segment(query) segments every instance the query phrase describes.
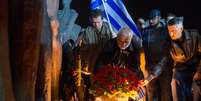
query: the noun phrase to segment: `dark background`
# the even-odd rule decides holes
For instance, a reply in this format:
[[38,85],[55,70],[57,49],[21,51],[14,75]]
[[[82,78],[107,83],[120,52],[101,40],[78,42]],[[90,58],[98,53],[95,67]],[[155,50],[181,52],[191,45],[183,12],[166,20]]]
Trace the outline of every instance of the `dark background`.
[[[167,13],[173,13],[177,15],[178,16],[183,16],[184,18],[184,27],[190,29],[188,28],[198,29],[200,33],[201,31],[201,16],[200,5],[199,1],[195,0],[123,0],[124,3],[127,9],[134,21],[139,17],[142,17],[146,19],[146,17],[148,13],[151,9],[155,8],[160,10],[162,14],[162,17],[166,17]],[[90,10],[89,6],[91,0],[72,0],[71,7],[72,8],[76,10],[79,14],[78,18],[75,22],[83,27],[86,27],[88,23],[89,10]]]

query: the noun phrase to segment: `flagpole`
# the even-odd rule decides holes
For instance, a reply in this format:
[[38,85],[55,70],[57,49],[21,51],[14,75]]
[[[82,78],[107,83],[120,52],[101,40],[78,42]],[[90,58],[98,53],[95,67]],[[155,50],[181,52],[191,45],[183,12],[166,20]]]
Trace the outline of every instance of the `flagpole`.
[[112,32],[113,36],[111,37],[116,37],[117,34],[113,31],[113,29],[111,25],[110,18],[109,20],[108,14],[106,10],[105,2],[106,1],[102,0],[103,6],[105,10],[106,16],[106,17],[108,20],[110,29]]

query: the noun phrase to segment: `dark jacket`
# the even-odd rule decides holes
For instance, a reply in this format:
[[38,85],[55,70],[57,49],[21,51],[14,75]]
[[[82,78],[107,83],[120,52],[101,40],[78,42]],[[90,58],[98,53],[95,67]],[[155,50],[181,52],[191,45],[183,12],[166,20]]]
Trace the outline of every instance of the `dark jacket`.
[[145,28],[142,32],[143,43],[143,47],[145,52],[146,65],[145,68],[148,72],[150,74],[154,74],[156,76],[160,75],[164,70],[171,70],[170,66],[167,65],[170,64],[170,59],[169,50],[168,50],[170,46],[170,39],[168,35],[167,28],[165,26],[161,25],[160,27],[155,28],[151,27]]
[[197,68],[197,71],[201,72],[201,59],[200,61],[201,53],[201,38],[198,32],[199,31],[193,30],[184,30],[182,34],[182,39],[176,41],[172,41],[171,44],[171,48],[170,52],[172,57],[174,61],[174,64],[175,70],[180,71],[184,71],[191,72],[196,70]]
[[72,80],[73,78],[71,73],[75,66],[75,59],[73,47],[70,45],[69,41],[65,42],[62,48],[63,52],[62,53],[62,79],[61,77],[62,81],[63,82],[67,83],[71,82],[72,84]]
[[[107,65],[109,64],[117,66],[124,66],[128,68],[134,72],[140,73],[139,64],[139,53],[141,49],[142,45],[142,40],[137,37],[133,37],[130,45],[124,50],[120,49],[117,44],[117,38],[112,39],[108,41],[100,55],[96,63],[96,66],[94,72],[95,72],[99,69],[101,69],[101,66]],[[141,72],[140,75],[142,75]]]

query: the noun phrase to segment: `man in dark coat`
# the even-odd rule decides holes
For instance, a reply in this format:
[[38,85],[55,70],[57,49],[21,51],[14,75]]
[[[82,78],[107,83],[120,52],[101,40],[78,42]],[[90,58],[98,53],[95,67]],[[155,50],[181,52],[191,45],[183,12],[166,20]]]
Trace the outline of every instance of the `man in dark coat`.
[[175,17],[168,22],[168,27],[169,35],[172,41],[171,42],[171,48],[170,50],[171,56],[174,61],[173,76],[171,84],[172,86],[173,100],[176,101],[192,101],[192,83],[194,80],[194,86],[193,90],[194,96],[193,100],[196,101],[201,101],[201,59],[200,61],[201,53],[201,38],[197,30],[185,30],[183,27],[183,17]]
[[168,32],[166,26],[162,23],[160,21],[161,18],[160,11],[156,9],[154,9],[149,12],[149,24],[150,26],[146,28],[142,31],[143,41],[143,47],[145,55],[146,65],[145,64],[145,69],[147,72],[147,74],[143,76],[145,76],[145,81],[149,81],[150,82],[146,85],[147,91],[147,95],[148,101],[170,101],[172,100],[171,96],[171,72],[170,57],[169,52],[168,50],[170,45],[170,41],[168,36]]
[[130,28],[128,28],[126,27],[121,29],[117,37],[108,41],[105,46],[98,59],[96,63],[95,69],[94,72],[97,72],[98,69],[101,69],[101,66],[108,65],[108,64],[122,67],[122,68],[126,67],[133,71],[134,72],[138,73],[142,80],[142,74],[139,67],[140,62],[139,61],[139,54],[142,47],[142,40],[140,39],[135,35],[133,33]]

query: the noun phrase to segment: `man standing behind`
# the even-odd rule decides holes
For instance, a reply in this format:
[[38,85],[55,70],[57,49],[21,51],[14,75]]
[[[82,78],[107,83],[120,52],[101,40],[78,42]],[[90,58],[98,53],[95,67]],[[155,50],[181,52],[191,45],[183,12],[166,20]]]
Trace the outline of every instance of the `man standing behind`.
[[[112,32],[110,29],[109,24],[103,21],[102,11],[98,9],[94,10],[92,10],[90,16],[90,21],[91,25],[86,28],[83,32],[81,32],[78,38],[79,47],[80,51],[81,60],[82,64],[82,69],[83,67],[85,71],[91,73],[93,72],[94,67],[97,57],[100,53],[102,50],[104,45],[108,40],[112,38]],[[85,79],[85,83],[87,83],[86,89],[87,91],[90,84],[90,77],[86,76]],[[89,97],[88,96],[88,91],[86,94],[85,92],[85,97]],[[88,101],[88,98],[84,98],[86,99],[83,101]]]
[[101,51],[104,45],[108,40],[112,38],[112,31],[110,29],[109,24],[103,21],[103,18],[101,10],[97,9],[96,10],[92,10],[90,16],[90,20],[91,26],[89,26],[82,32],[81,32],[80,36],[79,36],[82,43],[80,47],[81,55],[82,60],[85,61],[89,68],[89,72],[92,72],[94,67],[94,63],[95,63],[97,57]]
[[145,68],[146,72],[147,70],[147,75],[143,75],[145,76],[145,83],[149,82],[148,83],[146,87],[147,89],[147,95],[148,101],[170,101],[172,100],[171,96],[171,84],[170,86],[171,80],[171,66],[168,64],[170,64],[169,53],[168,49],[170,44],[166,27],[163,23],[160,22],[161,17],[160,12],[159,10],[155,9],[154,9],[149,12],[149,27],[144,29],[142,32],[143,40],[143,45],[145,56],[146,63]]
[[201,100],[200,97],[201,91],[200,93],[201,88],[199,83],[201,80],[201,63],[200,59],[201,53],[201,38],[196,30],[184,30],[183,25],[183,17],[175,17],[168,22],[168,27],[169,35],[172,41],[171,42],[171,47],[170,52],[172,57],[174,61],[173,76],[171,84],[172,88],[173,98],[174,101],[192,101],[192,95],[191,91],[192,87],[192,81],[197,82],[197,84],[195,84],[195,88],[197,86],[198,89],[194,89],[193,87],[194,97],[193,101],[199,101]]

